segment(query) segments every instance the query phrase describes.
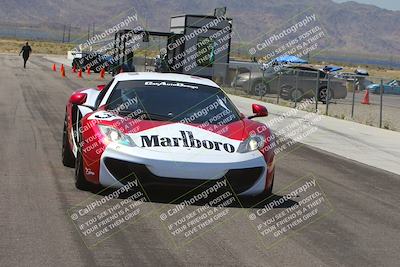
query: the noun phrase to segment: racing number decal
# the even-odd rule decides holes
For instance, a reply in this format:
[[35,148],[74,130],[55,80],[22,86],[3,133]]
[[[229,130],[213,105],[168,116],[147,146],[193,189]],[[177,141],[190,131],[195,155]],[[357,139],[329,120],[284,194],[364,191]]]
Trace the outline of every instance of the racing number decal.
[[93,114],[88,117],[88,120],[98,120],[111,121],[119,117],[119,116],[116,115],[110,112],[104,111],[99,111]]
[[101,114],[97,114],[96,113],[95,118],[103,119],[107,119],[113,117],[115,117],[115,115],[108,113],[105,113]]

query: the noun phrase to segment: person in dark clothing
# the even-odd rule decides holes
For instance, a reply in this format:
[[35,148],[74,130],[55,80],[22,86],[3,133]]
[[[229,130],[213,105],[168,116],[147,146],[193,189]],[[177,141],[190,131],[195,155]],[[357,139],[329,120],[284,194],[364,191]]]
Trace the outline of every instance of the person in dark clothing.
[[31,47],[29,45],[27,41],[25,45],[26,46],[23,46],[19,54],[20,56],[22,52],[22,56],[24,61],[24,68],[26,68],[26,63],[32,51]]

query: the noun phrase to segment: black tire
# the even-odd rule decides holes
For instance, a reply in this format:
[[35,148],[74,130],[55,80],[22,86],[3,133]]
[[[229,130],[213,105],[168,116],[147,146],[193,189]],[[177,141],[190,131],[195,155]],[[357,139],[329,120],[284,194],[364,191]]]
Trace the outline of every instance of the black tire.
[[255,203],[262,201],[264,201],[273,195],[272,191],[273,191],[274,180],[274,176],[272,179],[273,179],[270,187],[267,191],[266,188],[263,192],[253,197],[252,199],[253,203],[255,200]]
[[261,80],[253,82],[252,87],[252,94],[258,96],[263,96],[270,91],[269,85],[265,83]]
[[[318,100],[324,103],[324,105],[327,101],[326,100],[328,91],[327,87],[322,87],[319,89],[318,96]],[[333,93],[331,89],[330,88],[329,95],[329,100],[331,100],[333,96]]]
[[266,190],[265,194],[267,194],[267,196],[273,195],[272,194],[274,182],[274,176],[273,176],[271,185],[269,189],[267,190]]
[[76,59],[74,59],[72,63],[72,67],[76,66],[75,67],[77,71],[78,70],[82,68],[78,60]]
[[292,89],[293,88],[289,85],[282,85],[280,89],[280,97],[285,100],[290,100],[290,92]]
[[292,88],[289,92],[289,99],[294,102],[299,102],[303,99],[304,93],[302,90],[303,89],[296,88],[298,89]]
[[[87,191],[91,189],[91,183],[89,183],[86,179],[84,175],[84,165],[82,152],[82,148],[78,144],[77,155],[75,161],[75,185],[78,189]],[[82,138],[80,134],[78,140],[80,141]]]
[[88,191],[91,187],[91,184],[87,181],[84,175],[83,158],[82,154],[80,149],[78,149],[77,156],[75,162],[75,185],[77,189]]
[[72,152],[68,141],[67,132],[67,116],[65,116],[63,131],[62,150],[62,162],[64,166],[73,168],[75,165],[75,158]]

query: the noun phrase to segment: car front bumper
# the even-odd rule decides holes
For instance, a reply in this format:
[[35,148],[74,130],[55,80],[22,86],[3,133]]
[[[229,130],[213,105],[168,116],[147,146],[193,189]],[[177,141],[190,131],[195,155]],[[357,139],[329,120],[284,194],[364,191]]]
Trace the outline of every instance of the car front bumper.
[[205,156],[199,154],[188,157],[188,154],[174,154],[149,150],[137,147],[127,147],[114,144],[110,144],[103,153],[100,162],[100,173],[99,180],[101,185],[108,187],[119,188],[123,186],[128,182],[137,178],[143,187],[159,186],[164,187],[176,187],[189,189],[200,187],[208,181],[216,181],[226,179],[234,192],[239,195],[246,196],[254,196],[264,192],[266,182],[267,166],[263,155],[258,151],[241,154],[242,153],[235,153],[227,157],[214,157],[209,155]]

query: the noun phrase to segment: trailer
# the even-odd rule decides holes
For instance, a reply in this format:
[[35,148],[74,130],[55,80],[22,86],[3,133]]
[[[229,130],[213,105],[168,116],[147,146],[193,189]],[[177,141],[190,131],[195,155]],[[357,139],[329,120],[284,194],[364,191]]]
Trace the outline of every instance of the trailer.
[[134,30],[126,29],[118,31],[115,35],[114,42],[114,57],[118,60],[117,65],[124,66],[132,64],[134,55],[132,51],[128,51],[130,47],[128,44],[134,38],[139,35],[142,42],[148,42],[150,36],[156,36],[166,39],[166,47],[161,48],[159,58],[166,68],[160,68],[166,72],[180,73],[199,76],[212,79],[223,80],[227,76],[231,43],[232,25],[232,19],[223,16],[199,15],[193,15],[186,14],[171,17],[170,22],[170,32],[163,32],[143,30]]

